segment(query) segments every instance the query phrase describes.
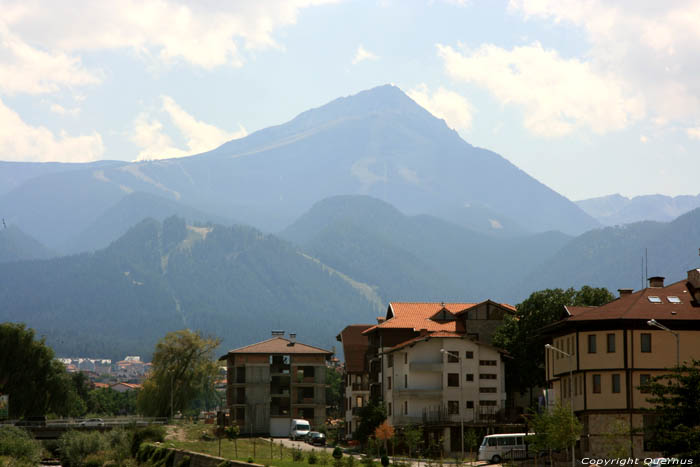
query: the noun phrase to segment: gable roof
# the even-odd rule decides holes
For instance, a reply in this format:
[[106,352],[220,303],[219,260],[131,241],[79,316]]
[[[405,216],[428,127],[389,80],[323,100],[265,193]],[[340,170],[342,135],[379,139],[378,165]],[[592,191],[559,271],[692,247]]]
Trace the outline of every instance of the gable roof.
[[369,324],[360,324],[358,325],[349,325],[337,336],[337,340],[342,342],[345,360],[346,371],[351,372],[364,372],[365,368],[365,354],[369,346],[368,336],[363,335],[363,331],[373,326]]
[[[291,340],[281,337],[273,337],[273,338],[260,342],[229,351],[228,354],[311,354],[332,355],[333,352],[298,342],[292,343]],[[221,359],[225,358],[224,355]]]
[[[618,319],[629,320],[648,320],[652,319],[673,321],[700,320],[700,305],[695,301],[687,281],[683,280],[664,287],[649,287],[619,298],[599,307],[567,307],[570,316],[563,321],[570,322],[580,322]],[[675,303],[669,300],[669,297],[677,297],[679,302]],[[649,297],[657,297],[653,302]]]

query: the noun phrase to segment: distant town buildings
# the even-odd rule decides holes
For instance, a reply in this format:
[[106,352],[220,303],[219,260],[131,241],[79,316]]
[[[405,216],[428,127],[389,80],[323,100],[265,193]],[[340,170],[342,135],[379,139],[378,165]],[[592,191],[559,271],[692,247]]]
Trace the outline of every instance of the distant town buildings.
[[[151,363],[142,362],[140,356],[127,356],[122,360],[114,363],[109,359],[102,359],[78,357],[74,358],[58,358],[65,366],[68,373],[83,372],[95,385],[95,387],[102,387],[101,384],[105,384],[109,387],[114,386],[114,383],[122,383],[130,386],[131,389],[139,387],[141,382],[147,377],[151,370]],[[116,390],[124,391],[127,386],[119,386]]]

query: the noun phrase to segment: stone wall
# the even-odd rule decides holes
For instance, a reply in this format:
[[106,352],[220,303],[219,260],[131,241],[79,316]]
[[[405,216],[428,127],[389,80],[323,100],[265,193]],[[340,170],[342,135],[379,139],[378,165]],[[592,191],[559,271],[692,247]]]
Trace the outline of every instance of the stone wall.
[[[201,453],[197,453],[189,451],[171,448],[165,448],[175,452],[175,456],[174,465],[177,465],[186,456],[190,456],[190,467],[217,467],[221,462],[226,460],[226,459]],[[235,460],[228,460],[228,465],[239,466],[245,466],[264,467],[258,464],[254,464]]]

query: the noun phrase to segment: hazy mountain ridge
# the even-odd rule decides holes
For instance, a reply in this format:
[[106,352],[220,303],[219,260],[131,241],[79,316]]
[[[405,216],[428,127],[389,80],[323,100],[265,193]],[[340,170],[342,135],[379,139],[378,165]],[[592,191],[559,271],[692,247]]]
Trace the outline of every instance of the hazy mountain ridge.
[[672,197],[658,194],[637,196],[632,198],[628,198],[618,194],[605,196],[576,201],[577,205],[604,225],[620,225],[647,220],[663,222],[668,222],[700,206],[700,195],[685,195]]
[[508,289],[504,290],[499,279],[507,270],[509,275],[527,273],[567,243],[572,238],[558,232],[551,232],[509,239],[482,234],[431,216],[407,216],[388,203],[366,196],[338,196],[322,200],[279,235],[295,242],[325,263],[349,274],[356,279],[377,287],[377,293],[386,300],[472,300],[479,301],[489,297],[506,301],[521,299]]
[[559,230],[577,233],[596,226],[597,222],[571,202],[531,177],[497,154],[471,146],[441,120],[434,117],[394,86],[381,86],[302,113],[290,122],[262,130],[201,155],[160,161],[85,166],[78,170],[49,173],[29,179],[0,197],[0,210],[7,219],[50,247],[68,244],[129,193],[148,192],[226,219],[235,219],[268,231],[277,231],[288,225],[319,200],[338,194],[366,194],[382,199],[409,214],[431,214],[480,231],[513,236],[529,231]]
[[15,261],[38,259],[46,259],[57,255],[32,237],[23,232],[15,226],[11,225],[6,227],[0,226],[0,263]]
[[[574,239],[516,286],[520,294],[547,287],[563,287],[588,285],[606,287],[613,291],[619,288],[641,289],[645,272],[650,276],[665,276],[667,284],[685,278],[687,270],[698,267],[698,240],[700,236],[700,207],[681,216],[669,223],[646,221],[625,225],[593,230]],[[642,264],[646,249],[648,253],[648,264]]]

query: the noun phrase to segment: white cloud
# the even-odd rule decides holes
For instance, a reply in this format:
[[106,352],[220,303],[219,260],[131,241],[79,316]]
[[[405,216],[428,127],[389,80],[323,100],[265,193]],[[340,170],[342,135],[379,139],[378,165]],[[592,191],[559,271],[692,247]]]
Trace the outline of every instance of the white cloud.
[[63,130],[57,135],[44,127],[34,127],[24,122],[18,114],[8,107],[0,99],[0,153],[4,160],[10,160],[40,162],[50,161],[81,162],[98,160],[104,151],[101,135],[95,131],[90,135],[70,136]]
[[696,127],[694,128],[687,128],[686,131],[687,136],[692,139],[700,140],[700,127]]
[[48,52],[31,46],[10,31],[0,19],[0,93],[9,94],[21,93],[36,94],[55,92],[62,86],[80,86],[98,83],[100,79],[95,73],[85,70],[82,65],[80,59],[70,56],[63,52]]
[[352,64],[355,65],[366,60],[370,60],[375,61],[379,59],[379,57],[373,53],[367,50],[361,45],[359,45],[354,58],[353,57]]
[[159,120],[152,118],[147,114],[141,114],[135,120],[131,140],[141,148],[137,160],[154,159],[161,159],[181,157],[208,151],[228,141],[246,136],[248,132],[239,124],[239,130],[232,132],[227,131],[210,124],[197,120],[183,109],[170,96],[161,96],[162,105],[161,110],[167,115],[174,126],[185,139],[186,149],[176,147],[173,141],[166,133],[163,125]]
[[556,137],[565,135],[578,128],[587,127],[598,133],[622,129],[644,114],[643,100],[639,97],[628,93],[623,82],[614,76],[598,73],[585,61],[563,58],[555,50],[546,50],[538,43],[507,50],[487,43],[475,50],[456,50],[448,46],[438,45],[438,51],[448,73],[455,79],[476,84],[487,89],[503,104],[514,104],[522,108],[525,127],[533,133],[544,137]]
[[445,120],[450,127],[457,129],[471,129],[474,110],[468,100],[459,94],[441,87],[432,93],[432,95],[426,84],[420,84],[419,86],[406,92],[408,96],[435,116]]
[[278,28],[295,23],[300,10],[310,6],[328,3],[334,0],[281,0],[220,2],[208,1],[186,3],[175,0],[125,0],[117,2],[110,1],[76,0],[67,7],[62,3],[49,0],[10,0],[3,3],[3,15],[8,27],[25,41],[49,49],[67,52],[129,48],[145,56],[151,56],[167,63],[179,60],[208,69],[222,65],[242,66],[244,59],[241,49],[262,49],[279,46],[273,37],[273,32]]
[[79,107],[68,108],[68,109],[57,103],[53,103],[50,107],[51,112],[61,115],[67,115],[75,117],[79,115],[80,111]]
[[572,24],[581,28],[586,32],[591,48],[585,55],[596,73],[612,75],[628,89],[637,94],[643,95],[647,111],[652,121],[674,122],[697,117],[700,113],[700,61],[696,59],[700,54],[700,2],[693,0],[678,0],[671,2],[652,0],[624,0],[612,2],[604,0],[510,0],[510,11],[522,13],[527,18],[543,19],[557,23]]

